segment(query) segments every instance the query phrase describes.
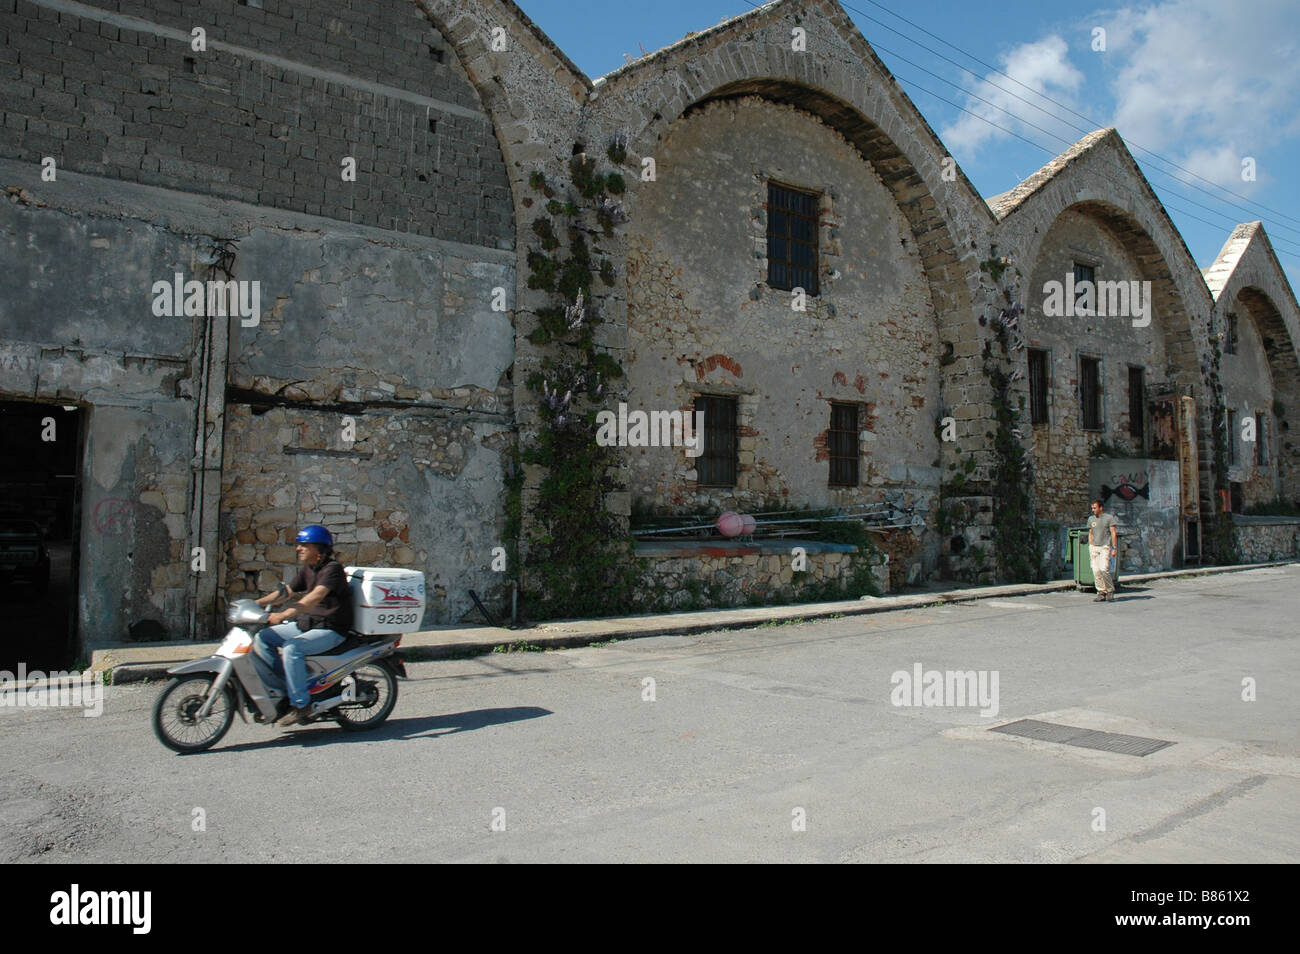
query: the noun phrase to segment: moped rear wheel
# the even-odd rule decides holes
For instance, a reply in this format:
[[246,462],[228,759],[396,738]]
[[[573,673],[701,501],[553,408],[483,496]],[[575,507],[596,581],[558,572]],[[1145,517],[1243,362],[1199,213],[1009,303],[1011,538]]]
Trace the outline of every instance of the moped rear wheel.
[[178,752],[187,753],[205,750],[221,739],[228,730],[235,714],[236,699],[233,691],[228,685],[215,701],[207,717],[198,719],[197,713],[205,702],[216,678],[215,673],[175,677],[159,696],[154,706],[153,725],[156,736],[164,745]]
[[354,671],[344,680],[343,691],[352,701],[345,701],[335,708],[335,716],[341,727],[350,731],[363,731],[376,727],[387,719],[395,706],[398,689],[396,677],[389,668],[381,663],[370,663]]

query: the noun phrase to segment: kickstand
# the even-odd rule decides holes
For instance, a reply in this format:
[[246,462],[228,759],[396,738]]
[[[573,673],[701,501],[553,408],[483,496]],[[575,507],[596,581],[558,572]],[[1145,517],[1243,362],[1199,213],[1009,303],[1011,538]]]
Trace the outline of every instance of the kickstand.
[[486,619],[489,625],[496,627],[500,625],[484,606],[477,595],[473,590],[468,590],[469,594],[478,609]]

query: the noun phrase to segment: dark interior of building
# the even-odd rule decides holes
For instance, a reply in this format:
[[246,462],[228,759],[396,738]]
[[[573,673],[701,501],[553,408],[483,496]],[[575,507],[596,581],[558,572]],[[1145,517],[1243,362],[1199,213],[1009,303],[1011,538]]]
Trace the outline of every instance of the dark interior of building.
[[83,411],[75,407],[9,401],[0,403],[0,444],[4,449],[4,461],[0,469],[0,612],[6,617],[0,628],[0,668],[15,673],[19,663],[25,663],[28,671],[66,670],[76,662],[77,644],[75,621],[79,487]]

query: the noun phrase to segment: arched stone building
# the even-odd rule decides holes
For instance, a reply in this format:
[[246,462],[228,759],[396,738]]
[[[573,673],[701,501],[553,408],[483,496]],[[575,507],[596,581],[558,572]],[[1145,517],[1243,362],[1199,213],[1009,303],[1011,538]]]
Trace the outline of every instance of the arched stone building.
[[[990,201],[1001,219],[999,243],[1024,272],[1024,384],[1034,463],[1034,491],[1038,517],[1062,529],[1085,522],[1090,499],[1100,495],[1110,510],[1143,510],[1144,518],[1127,539],[1131,569],[1168,566],[1182,559],[1187,544],[1173,493],[1179,489],[1177,462],[1155,471],[1143,463],[1152,444],[1150,400],[1192,396],[1197,408],[1198,456],[1209,455],[1211,412],[1199,365],[1208,349],[1209,292],[1181,238],[1115,130],[1099,130],[1084,139],[1012,191]],[[1210,486],[1193,483],[1200,491],[1187,501],[1193,555],[1199,550],[1200,498],[1210,496]],[[1076,297],[1075,283],[1093,282],[1095,302]],[[1114,451],[1103,464],[1093,454],[1102,442]]]
[[[628,198],[626,336],[629,405],[685,412],[706,406],[736,431],[735,445],[717,456],[644,448],[629,452],[629,489],[637,504],[676,511],[834,506],[852,512],[880,504],[908,510],[919,524],[932,523],[944,467],[954,452],[939,441],[935,426],[941,406],[980,399],[987,388],[967,362],[978,350],[968,316],[993,294],[975,264],[988,243],[994,220],[940,142],[836,3],[814,3],[798,9],[779,3],[737,17],[615,71],[598,82],[587,125],[606,134],[625,129],[637,159],[654,159],[656,178],[638,183]],[[903,532],[885,540],[901,576],[933,571],[941,549],[934,536]],[[968,450],[981,441],[970,408],[961,411],[960,428]],[[954,342],[964,362],[951,364]]]
[[1228,503],[1234,511],[1234,530],[1240,560],[1265,560],[1294,553],[1300,531],[1293,522],[1266,516],[1244,516],[1241,509],[1269,504],[1277,499],[1293,502],[1300,498],[1300,446],[1290,428],[1300,399],[1300,368],[1296,365],[1300,335],[1300,310],[1261,222],[1238,225],[1205,276],[1215,300],[1211,333],[1218,359]]
[[[546,297],[528,286],[534,172],[563,179],[573,155],[625,135],[632,167],[655,172],[628,180],[628,223],[606,244],[618,270],[597,341],[628,369],[619,400],[649,412],[714,408],[730,429],[699,459],[678,448],[624,448],[627,490],[609,495],[613,511],[751,509],[766,503],[905,511],[914,525],[883,537],[894,585],[944,571],[986,580],[1005,466],[993,365],[1006,372],[1024,424],[1017,437],[1032,459],[1029,505],[1043,523],[1073,524],[1100,482],[1093,443],[1125,444],[1167,477],[1152,449],[1165,407],[1192,408],[1195,504],[1170,534],[1148,519],[1133,548],[1143,565],[1172,565],[1186,558],[1186,520],[1208,523],[1229,484],[1247,505],[1300,495],[1291,423],[1297,391],[1297,302],[1258,223],[1238,229],[1204,278],[1115,130],[1095,132],[1007,195],[984,201],[835,0],[769,3],[591,81],[509,0],[303,0],[187,15],[140,0],[85,0],[74,17],[58,0],[17,0],[4,11],[7,102],[0,171],[14,200],[0,208],[0,405],[76,416],[75,535],[82,644],[114,641],[132,630],[207,636],[222,599],[269,587],[292,561],[292,530],[314,520],[336,528],[348,562],[419,566],[430,581],[429,625],[464,617],[470,588],[501,602],[507,587],[490,565],[506,530],[506,454],[534,435],[539,415],[526,381],[546,357],[531,339]],[[1099,280],[1150,282],[1150,324],[1048,316],[1042,287],[1076,269]],[[154,313],[150,290],[179,273],[183,280],[257,282],[261,302],[244,320]],[[1215,475],[1216,433],[1232,410],[1256,418],[1266,439]],[[1237,523],[1242,553],[1288,552],[1287,528]],[[734,561],[751,594],[785,572],[780,555]],[[529,472],[521,505],[527,521],[538,476]],[[1078,389],[1089,377],[1087,421]]]

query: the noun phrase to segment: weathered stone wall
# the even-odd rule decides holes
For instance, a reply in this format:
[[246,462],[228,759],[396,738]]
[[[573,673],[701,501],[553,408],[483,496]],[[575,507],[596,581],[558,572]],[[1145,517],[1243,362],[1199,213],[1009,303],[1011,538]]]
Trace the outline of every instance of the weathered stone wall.
[[[664,145],[676,136],[677,127],[710,102],[753,96],[817,117],[852,146],[884,188],[907,227],[889,234],[893,252],[874,248],[885,271],[917,254],[922,272],[916,281],[929,299],[935,322],[923,329],[899,328],[902,335],[930,335],[954,345],[957,357],[940,373],[937,351],[921,359],[933,362],[922,381],[895,383],[938,389],[905,397],[923,397],[929,418],[903,443],[919,445],[932,438],[940,389],[945,406],[964,408],[957,429],[963,451],[978,458],[977,480],[986,479],[990,463],[991,394],[978,357],[987,334],[975,323],[996,294],[976,265],[987,251],[994,218],[959,169],[950,174],[947,152],[837,3],[817,1],[805,4],[771,4],[734,18],[630,64],[595,82],[587,112],[588,140],[603,144],[616,130],[627,133],[633,166],[650,159],[662,164]],[[956,459],[956,443],[934,441],[934,454],[924,453],[895,470],[872,474],[887,482],[938,487],[937,473],[914,470],[947,466]],[[632,181],[626,201],[635,231],[644,197],[668,194],[682,186],[659,175],[657,182]],[[807,346],[801,341],[786,360],[789,393],[827,391],[825,385],[793,377],[790,367],[807,365]],[[726,348],[700,356],[718,362],[707,374],[710,382],[736,378],[722,362],[731,352]],[[683,202],[681,230],[709,220],[712,195],[704,206],[690,210]],[[730,192],[756,186],[729,171],[711,186]],[[930,570],[938,557],[938,542],[931,538],[914,565]],[[976,520],[986,523],[992,506],[986,495],[969,500]],[[754,202],[747,197],[741,203],[751,217],[741,235],[751,243],[755,235]],[[646,251],[629,246],[629,295],[635,294],[632,269]],[[871,269],[846,251],[833,267]],[[807,33],[806,50],[790,49],[795,27]],[[744,251],[752,268],[761,267],[761,251],[749,244]],[[819,469],[817,485],[825,485],[824,463],[800,464],[803,473]],[[749,269],[737,266],[746,275],[737,290],[748,293],[756,281]],[[837,218],[835,240],[860,223]],[[778,453],[791,460],[800,450],[794,439]],[[842,370],[855,401],[857,374]],[[738,162],[746,161],[748,148],[730,147]],[[767,292],[746,312],[769,307]],[[773,476],[754,470],[751,477],[769,484]],[[626,342],[610,340],[610,349],[620,354]],[[735,362],[747,378],[753,373],[741,360]],[[792,139],[786,157],[803,148]],[[908,288],[904,297],[916,297],[920,289]],[[688,372],[653,370],[659,376]],[[696,287],[700,296],[714,292]]]
[[[46,0],[20,0],[1,14],[7,39],[0,49],[0,93],[5,103],[5,135],[0,138],[0,155],[32,161],[51,155],[63,169],[234,199],[357,223],[501,248],[514,245],[509,183],[491,122],[450,46],[415,3],[405,0],[276,0],[257,7],[213,0],[187,4],[154,0],[95,0],[79,17]],[[343,158],[356,159],[356,181],[343,180]],[[194,28],[205,30],[206,51],[191,48]]]
[[[100,639],[124,639],[132,626],[149,619],[176,637],[187,625],[188,535],[192,499],[190,463],[195,454],[196,397],[201,389],[203,320],[190,318],[155,319],[142,280],[153,261],[192,263],[196,245],[182,236],[119,218],[75,215],[47,206],[27,191],[22,202],[0,204],[0,397],[80,406],[89,409],[83,447],[85,465],[80,476],[80,628]],[[8,183],[32,174],[5,162],[0,169]]]
[[[824,586],[845,587],[852,581],[862,559],[872,559],[871,576],[881,594],[889,591],[889,569],[884,554],[864,558],[849,548],[821,548],[815,542],[763,540],[749,544],[721,542],[699,545],[693,554],[678,556],[666,554],[657,544],[638,544],[635,555],[649,562],[635,596],[641,605],[663,611],[794,601],[811,588]],[[807,549],[805,571],[797,572],[791,567],[790,548],[799,543]]]
[[[1089,497],[1102,497],[1104,509],[1113,514],[1119,523],[1118,532],[1120,542],[1119,567],[1126,573],[1154,572],[1181,566],[1183,558],[1181,535],[1178,462],[1143,458],[1124,459],[1094,459],[1089,470]],[[1085,526],[1089,513],[1073,521],[1072,526]]]
[[1300,557],[1300,519],[1280,517],[1245,517],[1233,514],[1233,538],[1243,563],[1252,563],[1291,559]]
[[[1095,266],[1097,281],[1142,281],[1142,269],[1132,252],[1102,225],[1079,211],[1067,210],[1056,220],[1043,241],[1026,288],[1026,313],[1022,319],[1025,347],[1048,350],[1048,424],[1033,426],[1034,486],[1038,516],[1074,526],[1087,520],[1091,495],[1089,487],[1090,448],[1099,441],[1130,448],[1140,455],[1144,447],[1135,443],[1130,433],[1128,372],[1131,365],[1143,368],[1147,393],[1159,394],[1168,386],[1163,327],[1168,318],[1153,309],[1149,326],[1135,327],[1131,316],[1046,316],[1044,285],[1051,281],[1064,285],[1076,262]],[[1101,373],[1101,430],[1085,430],[1082,421],[1081,357],[1099,357]],[[1026,407],[1025,422],[1032,420]]]
[[[1236,314],[1241,344],[1247,343],[1243,331],[1249,324],[1258,338],[1258,350],[1252,345],[1237,356],[1220,355],[1220,376],[1225,395],[1246,394],[1260,387],[1259,380],[1266,379],[1271,391],[1272,403],[1256,408],[1271,412],[1269,465],[1247,474],[1246,496],[1254,503],[1275,494],[1292,503],[1300,501],[1300,443],[1291,429],[1300,408],[1300,307],[1260,222],[1240,224],[1226,242],[1213,265],[1206,271],[1206,281],[1216,299],[1212,322],[1212,336],[1221,349],[1226,343],[1228,313]],[[1261,366],[1261,354],[1267,371]]]
[[[90,640],[117,638],[131,623],[158,619],[169,634],[201,633],[218,597],[276,571],[290,528],[309,518],[335,525],[360,559],[422,564],[440,595],[428,619],[455,619],[468,608],[453,578],[490,592],[495,578],[482,569],[500,533],[500,450],[514,426],[526,440],[537,418],[523,381],[545,354],[526,340],[545,296],[525,287],[531,171],[563,176],[574,143],[600,153],[614,133],[627,133],[633,169],[646,157],[660,161],[658,182],[628,178],[633,231],[606,246],[627,277],[610,293],[599,338],[668,409],[688,407],[691,388],[738,392],[747,415],[745,501],[784,492],[812,503],[883,499],[927,509],[941,473],[973,456],[962,536],[972,549],[988,541],[991,401],[983,364],[1003,286],[979,261],[994,254],[1031,273],[1054,254],[1043,238],[1084,210],[1133,277],[1154,281],[1160,337],[1129,342],[1150,373],[1199,400],[1203,500],[1208,507],[1211,408],[1199,369],[1211,363],[1210,335],[1230,306],[1250,311],[1271,376],[1276,413],[1276,485],[1289,500],[1300,496],[1300,451],[1286,420],[1300,405],[1300,311],[1258,223],[1240,227],[1204,279],[1114,131],[1093,134],[996,204],[1000,225],[961,174],[947,176],[945,149],[835,2],[769,4],[591,82],[512,4],[501,0],[265,0],[260,5],[162,0],[9,0],[0,4],[0,94],[5,95],[0,170],[17,198],[2,228],[0,394],[87,407],[82,566],[119,568],[87,585],[81,624]],[[834,274],[807,314],[791,314],[762,282],[762,197],[751,146],[793,184],[812,172],[831,184],[822,241]],[[263,283],[259,325],[156,318],[146,310],[154,280],[217,277],[210,258],[220,249],[233,255],[234,278]],[[863,487],[831,491],[817,445],[831,396],[865,407]],[[686,458],[644,466],[651,454],[627,458],[647,495],[678,505],[691,496]],[[713,240],[719,203],[740,210],[739,249],[673,247],[700,219]],[[1062,498],[1060,519],[1077,522],[1064,471],[1037,454],[1042,498]],[[1127,381],[1107,357],[1106,422],[1123,426]],[[896,580],[934,564],[932,540],[893,552]],[[751,114],[797,135],[784,144],[736,135]],[[958,441],[934,441],[933,420],[947,409],[958,421]],[[209,570],[189,572],[192,546],[209,551]],[[664,330],[625,315],[626,294]],[[1223,369],[1229,392],[1258,368]],[[342,155],[357,156],[357,182],[341,178]],[[58,181],[41,181],[39,161],[57,159]],[[192,27],[207,29],[207,50],[191,49]],[[807,50],[790,49],[793,26],[806,30]],[[233,496],[218,521],[220,487]],[[343,445],[347,417],[358,439]]]
[[[423,569],[430,594],[429,623],[455,621],[472,607],[469,588],[491,596],[501,574],[486,574],[493,547],[502,545],[502,455],[509,435],[513,330],[507,313],[492,310],[490,289],[514,287],[513,255],[412,237],[360,235],[325,228],[319,231],[256,229],[238,244],[241,269],[262,276],[266,314],[255,328],[239,328],[230,353],[230,430],[223,467],[227,593],[240,596],[250,572],[263,576],[286,556],[296,525],[318,522],[341,534],[344,558],[363,564]],[[260,549],[271,535],[279,548]]]
[[[16,293],[23,321],[5,328],[23,375],[7,392],[42,398],[52,386],[63,400],[88,406],[87,470],[110,483],[83,498],[88,520],[102,494],[129,513],[146,545],[125,534],[104,542],[88,531],[81,566],[126,568],[100,574],[82,605],[82,635],[90,643],[120,638],[131,623],[154,618],[169,636],[208,636],[218,622],[217,599],[271,565],[256,532],[270,526],[282,546],[288,527],[307,515],[338,527],[373,559],[418,565],[450,595],[430,606],[430,621],[456,618],[468,608],[469,587],[492,597],[499,574],[483,575],[501,535],[501,450],[512,428],[516,248],[510,181],[491,118],[477,92],[485,68],[505,79],[493,87],[493,100],[510,115],[512,146],[538,138],[536,120],[515,108],[519,91],[554,97],[557,85],[537,78],[555,56],[527,22],[507,19],[513,42],[509,54],[481,54],[488,27],[510,9],[486,2],[472,14],[399,0],[375,3],[159,4],[107,1],[77,17],[41,0],[4,8],[6,120],[6,179],[32,208],[58,207],[66,223],[47,210],[7,231],[16,286],[45,289],[43,302]],[[236,280],[258,284],[261,309],[248,322],[156,317],[149,311],[154,281],[223,278],[211,261],[222,256]],[[283,450],[340,449],[345,416],[354,420],[362,454],[350,458]],[[57,160],[57,180],[41,182],[39,161],[48,154]],[[341,156],[357,156],[357,182],[342,180]],[[205,548],[206,571],[189,573],[192,547]],[[238,528],[254,533],[254,552],[236,551]],[[190,49],[189,30],[206,28],[207,51]],[[293,437],[260,426],[280,414]],[[471,50],[478,81],[461,66],[461,49]],[[326,502],[305,495],[308,484],[327,486]],[[226,413],[243,428],[226,440]],[[86,216],[103,216],[111,226],[102,232]],[[451,19],[446,37],[432,24]]]
[[[658,182],[643,185],[630,231],[628,269],[629,406],[634,409],[690,411],[699,394],[735,395],[739,400],[738,476],[735,489],[699,487],[694,462],[683,447],[630,449],[631,488],[639,503],[677,508],[749,509],[775,499],[796,506],[858,507],[881,500],[889,490],[901,502],[927,510],[939,482],[934,424],[938,395],[935,321],[918,252],[905,244],[909,226],[869,166],[837,133],[803,111],[751,98],[708,105],[683,119],[662,147]],[[769,179],[821,192],[820,241],[821,289],[802,312],[791,309],[791,292],[767,287],[767,188]],[[831,400],[858,405],[861,445],[859,487],[830,487],[827,441]]]
[[[1236,412],[1234,431],[1225,435],[1234,446],[1236,464],[1228,466],[1228,480],[1242,484],[1243,505],[1248,506],[1272,502],[1282,488],[1277,477],[1277,428],[1271,370],[1261,337],[1248,305],[1239,299],[1234,312],[1237,318],[1237,349],[1235,355],[1224,352],[1221,356],[1220,371],[1225,407]],[[1256,419],[1255,442],[1244,440],[1243,421],[1263,413],[1263,433]],[[1268,450],[1267,464],[1256,463],[1257,444],[1262,438]]]
[[299,229],[292,233],[259,227],[238,243],[238,269],[251,276],[260,276],[264,315],[256,327],[237,327],[231,350],[229,378],[233,386],[292,401],[359,402],[417,402],[454,405],[497,413],[508,407],[510,394],[503,377],[511,365],[513,332],[508,313],[492,309],[492,288],[510,289],[514,283],[513,255],[459,245],[359,234],[322,225],[314,230]]
[[[222,503],[222,539],[227,548],[223,597],[229,599],[268,592],[295,569],[294,537],[301,525],[320,522],[335,534],[337,557],[347,565],[408,567],[424,571],[428,595],[424,625],[456,622],[472,608],[468,589],[500,606],[503,599],[502,574],[490,571],[492,548],[501,544],[501,453],[511,440],[507,422],[490,415],[453,414],[428,408],[368,409],[353,415],[288,406],[258,411],[238,406],[229,409]],[[356,428],[356,442],[340,440],[342,417],[352,415]]]
[[[1115,130],[1099,130],[1087,136],[1008,193],[989,200],[1001,220],[997,238],[1015,264],[1029,273],[1024,304],[1041,315],[1043,280],[1063,281],[1073,261],[1067,244],[1049,270],[1042,260],[1050,256],[1058,219],[1068,227],[1071,215],[1090,219],[1123,255],[1116,275],[1103,260],[1097,278],[1119,277],[1151,282],[1153,320],[1146,337],[1132,337],[1142,329],[1121,330],[1118,319],[1104,319],[1129,347],[1107,348],[1107,332],[1091,340],[1063,326],[1060,340],[1072,354],[1064,379],[1060,355],[1052,355],[1053,393],[1058,400],[1049,429],[1035,429],[1035,444],[1051,443],[1051,449],[1034,446],[1035,497],[1039,516],[1074,526],[1087,516],[1085,443],[1090,442],[1078,432],[1078,350],[1088,350],[1103,357],[1103,431],[1094,435],[1112,441],[1122,437],[1127,415],[1127,364],[1144,365],[1148,394],[1161,383],[1171,392],[1196,397],[1201,521],[1203,525],[1210,511],[1213,444],[1210,424],[1216,411],[1204,370],[1211,367],[1210,318],[1213,301],[1206,280]],[[1076,429],[1072,436],[1058,413],[1062,391]],[[1056,453],[1055,444],[1074,441],[1064,456]],[[1026,386],[1028,377],[1027,356],[1019,359]],[[1043,330],[1037,327],[1029,337],[1043,340]],[[1034,329],[1034,315],[1025,316]]]

